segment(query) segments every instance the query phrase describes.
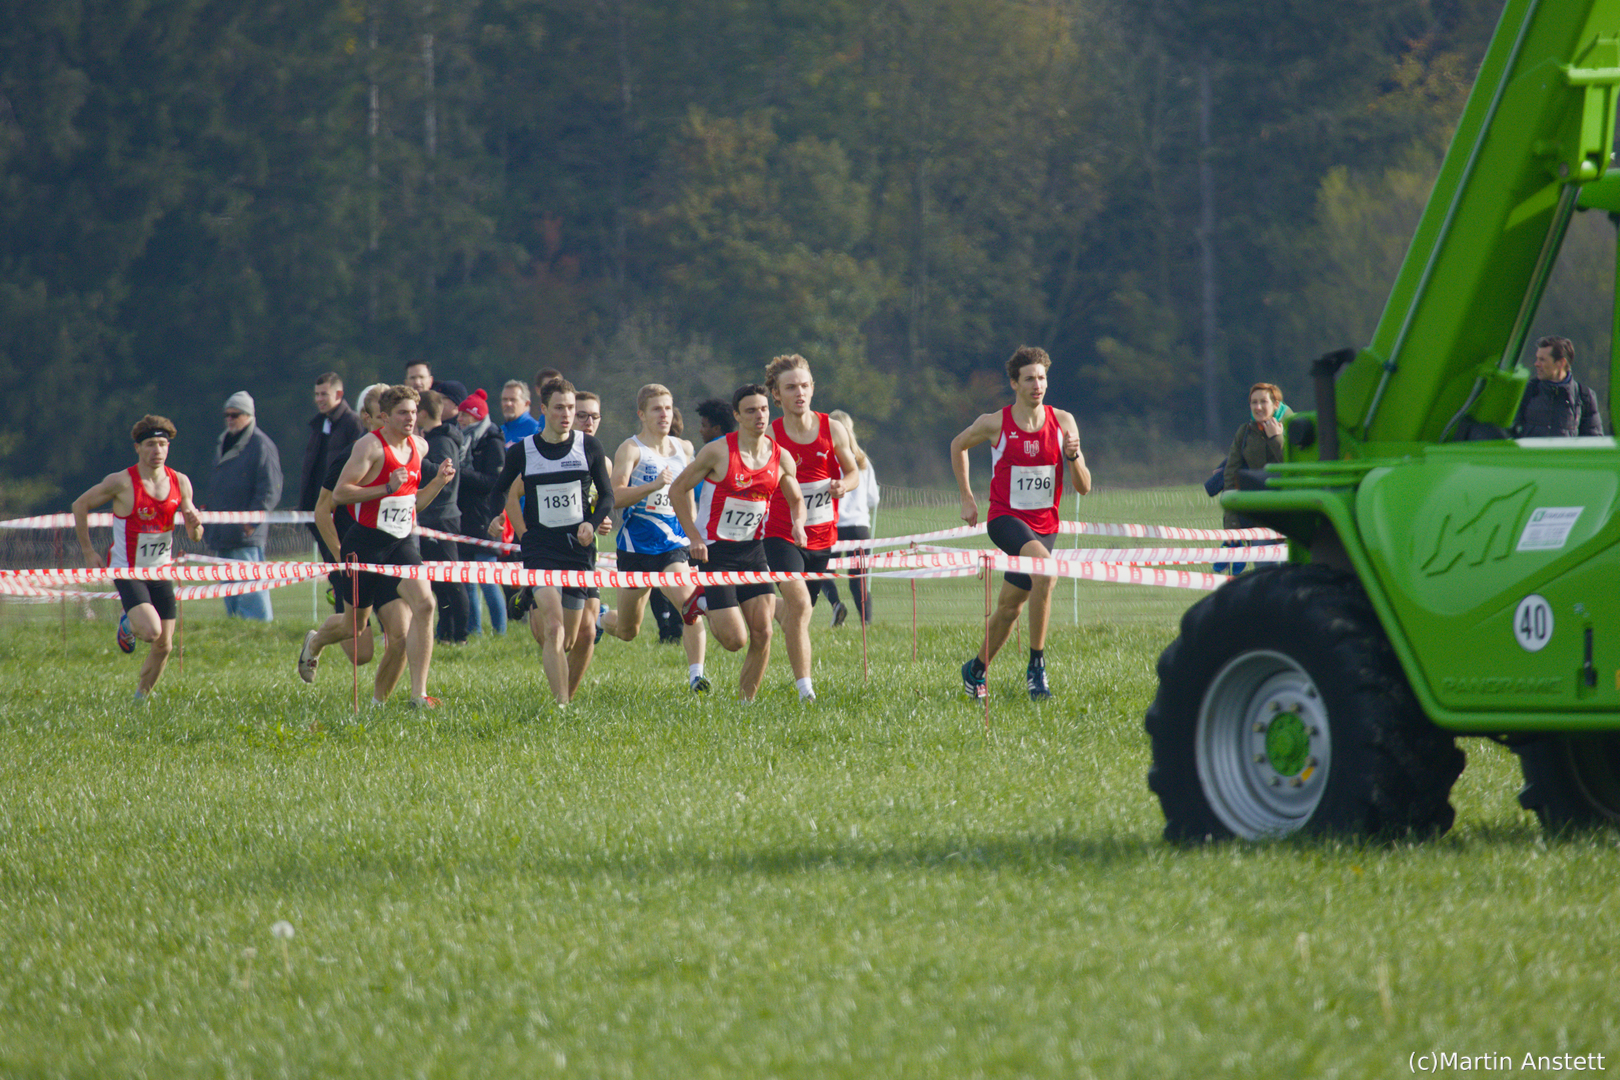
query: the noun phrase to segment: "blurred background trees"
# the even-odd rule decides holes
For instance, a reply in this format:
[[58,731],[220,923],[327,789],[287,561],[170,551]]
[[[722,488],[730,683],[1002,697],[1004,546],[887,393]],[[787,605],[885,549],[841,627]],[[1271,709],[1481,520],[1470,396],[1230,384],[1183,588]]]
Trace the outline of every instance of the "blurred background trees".
[[[1077,412],[1099,482],[1194,479],[1244,418],[1246,385],[1264,377],[1307,408],[1306,363],[1324,350],[1362,343],[1376,320],[1500,7],[1500,0],[630,0],[149,0],[12,6],[0,15],[0,381],[11,404],[0,424],[0,511],[54,507],[128,457],[127,424],[145,410],[171,415],[182,429],[171,460],[206,475],[224,397],[246,387],[285,456],[301,451],[314,377],[335,368],[353,389],[425,357],[441,375],[491,390],[549,364],[603,394],[610,441],[628,432],[637,384],[667,381],[687,406],[757,375],[772,354],[797,350],[815,363],[820,407],[850,409],[892,481],[936,482],[949,475],[944,443],[970,416],[1007,400],[1000,365],[1020,343],[1044,344],[1055,357],[1052,400]],[[1607,385],[1593,358],[1608,350],[1606,221],[1581,221],[1546,313],[1582,352],[1581,377]]]

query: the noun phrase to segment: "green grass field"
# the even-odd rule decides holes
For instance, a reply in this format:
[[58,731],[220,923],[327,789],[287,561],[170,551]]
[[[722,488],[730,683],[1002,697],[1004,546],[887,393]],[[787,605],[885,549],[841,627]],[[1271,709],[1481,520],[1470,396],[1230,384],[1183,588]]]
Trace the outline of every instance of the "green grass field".
[[[735,656],[711,658],[718,691],[705,702],[684,693],[678,649],[605,640],[582,699],[564,716],[549,708],[533,644],[515,634],[437,652],[433,684],[447,706],[429,717],[394,706],[353,718],[347,669],[330,653],[315,689],[292,674],[301,619],[262,628],[199,616],[189,622],[184,673],[171,669],[152,706],[129,705],[137,659],[116,652],[107,622],[7,630],[0,658],[0,1076],[604,1076],[608,1077],[1397,1076],[1423,1051],[1510,1055],[1605,1052],[1620,1045],[1607,1001],[1616,946],[1614,835],[1547,840],[1514,802],[1517,768],[1508,752],[1476,742],[1456,794],[1458,826],[1438,843],[1386,846],[1307,841],[1181,849],[1163,844],[1140,720],[1170,623],[1063,628],[1049,647],[1058,703],[1037,709],[1022,694],[1017,663],[993,667],[991,723],[955,689],[956,668],[975,643],[975,628],[924,628],[915,665],[908,629],[890,624],[871,632],[872,681],[861,682],[859,633],[817,626],[819,704],[801,710],[779,653],[758,706],[734,703]],[[292,924],[285,955],[271,925]]]
[[[735,703],[736,657],[711,650],[712,698],[687,695],[679,649],[605,640],[580,701],[565,715],[553,710],[525,631],[436,652],[432,687],[447,705],[428,717],[394,706],[354,718],[349,671],[332,651],[313,689],[295,679],[292,663],[312,604],[307,587],[279,591],[273,627],[226,623],[213,603],[186,604],[184,671],[171,667],[152,706],[129,705],[138,660],[113,648],[110,604],[91,623],[46,606],[0,613],[0,1077],[1203,1077],[1393,1077],[1437,1052],[1522,1072],[1524,1055],[1607,1054],[1620,1047],[1607,1001],[1616,946],[1615,833],[1548,839],[1516,804],[1517,761],[1495,744],[1470,740],[1455,829],[1439,842],[1391,845],[1306,840],[1182,849],[1162,843],[1141,716],[1154,691],[1153,665],[1193,593],[1102,585],[1060,586],[1049,665],[1059,701],[1037,709],[1024,696],[1016,651],[991,670],[991,723],[957,691],[957,667],[977,644],[983,589],[974,581],[920,586],[918,659],[912,660],[909,584],[879,585],[869,682],[862,681],[859,628],[816,626],[818,705],[800,709],[779,647],[757,706]],[[1083,505],[1086,519],[1213,527],[1209,501],[1195,492],[1098,492]],[[883,535],[950,525],[955,506],[897,492],[879,519]]]

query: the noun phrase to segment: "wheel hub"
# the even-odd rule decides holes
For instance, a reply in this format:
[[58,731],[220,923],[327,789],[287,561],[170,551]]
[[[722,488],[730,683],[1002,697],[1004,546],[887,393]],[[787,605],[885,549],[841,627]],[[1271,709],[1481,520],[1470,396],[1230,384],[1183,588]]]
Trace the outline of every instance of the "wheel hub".
[[1294,659],[1277,651],[1258,650],[1238,655],[1224,667],[1208,687],[1199,713],[1196,752],[1200,781],[1212,809],[1228,828],[1244,838],[1284,835],[1303,828],[1322,799],[1331,760],[1331,742],[1327,711],[1313,679]]

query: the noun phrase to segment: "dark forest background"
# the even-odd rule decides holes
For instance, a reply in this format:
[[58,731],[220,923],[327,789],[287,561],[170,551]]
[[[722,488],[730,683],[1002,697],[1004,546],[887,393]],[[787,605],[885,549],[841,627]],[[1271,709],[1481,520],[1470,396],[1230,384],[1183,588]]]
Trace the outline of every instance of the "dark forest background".
[[[1100,483],[1160,478],[1213,463],[1244,418],[1247,384],[1264,377],[1309,408],[1304,372],[1311,357],[1368,338],[1499,12],[1497,0],[259,0],[88,0],[8,6],[0,16],[0,382],[9,405],[0,427],[0,511],[63,508],[76,491],[131,460],[128,424],[146,410],[170,415],[182,428],[171,461],[205,482],[225,396],[248,388],[295,484],[315,376],[338,369],[352,391],[417,359],[496,398],[501,382],[553,365],[605,397],[609,444],[628,434],[636,385],[666,381],[684,404],[729,389],[779,351],[801,351],[814,362],[820,408],[847,407],[890,482],[932,483],[949,475],[945,443],[972,415],[1005,401],[1002,361],[1020,343],[1043,344],[1055,357],[1052,401],[1076,411]],[[1554,314],[1587,358],[1607,350],[1608,309],[1581,293]],[[1597,233],[1577,231],[1570,247],[1582,284],[1613,273]]]

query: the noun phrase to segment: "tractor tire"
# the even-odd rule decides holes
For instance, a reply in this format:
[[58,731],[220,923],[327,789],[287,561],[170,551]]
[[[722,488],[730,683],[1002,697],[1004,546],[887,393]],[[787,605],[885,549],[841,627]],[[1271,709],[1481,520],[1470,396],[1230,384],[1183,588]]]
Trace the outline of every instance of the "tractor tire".
[[1153,750],[1147,784],[1161,800],[1167,840],[1182,842],[1236,837],[1254,839],[1298,833],[1381,836],[1437,836],[1449,829],[1455,817],[1448,795],[1466,760],[1456,741],[1425,717],[1357,578],[1342,571],[1318,565],[1275,567],[1237,577],[1186,611],[1179,636],[1158,660],[1159,689],[1144,719]]
[[1620,825],[1620,733],[1606,732],[1581,735],[1569,734],[1551,735],[1515,746],[1525,781],[1518,798],[1521,806],[1536,813],[1543,827],[1550,832],[1604,825]]

